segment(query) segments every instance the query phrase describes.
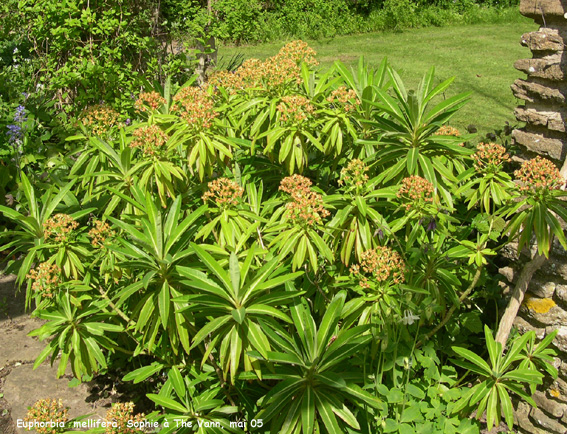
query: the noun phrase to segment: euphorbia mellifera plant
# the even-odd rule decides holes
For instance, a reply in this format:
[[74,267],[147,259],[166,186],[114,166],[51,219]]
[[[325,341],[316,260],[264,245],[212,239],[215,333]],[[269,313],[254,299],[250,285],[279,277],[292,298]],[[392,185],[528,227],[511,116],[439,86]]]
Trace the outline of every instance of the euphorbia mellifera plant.
[[272,240],[270,245],[275,247],[282,258],[293,252],[292,267],[294,271],[305,263],[306,255],[309,259],[309,265],[314,272],[318,267],[318,252],[326,259],[331,261],[333,256],[331,251],[319,234],[317,229],[322,227],[323,219],[330,215],[329,211],[325,208],[322,196],[311,188],[312,182],[307,178],[300,175],[294,175],[285,178],[281,181],[279,189],[285,193],[288,199],[284,207],[280,207],[274,214],[272,221],[279,217],[279,223],[269,228],[269,232],[280,233]]

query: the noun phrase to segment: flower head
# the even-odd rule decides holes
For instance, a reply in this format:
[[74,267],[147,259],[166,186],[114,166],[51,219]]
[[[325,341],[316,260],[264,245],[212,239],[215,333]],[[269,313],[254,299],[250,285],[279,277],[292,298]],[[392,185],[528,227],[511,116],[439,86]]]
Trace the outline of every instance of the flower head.
[[303,176],[296,174],[286,177],[281,181],[280,185],[279,190],[283,191],[291,195],[300,191],[308,191],[312,184],[311,180]]
[[215,202],[218,207],[225,208],[237,205],[244,192],[243,188],[233,181],[226,178],[220,178],[208,183],[208,191],[201,197],[204,202],[208,200]]
[[139,428],[136,428],[136,425],[140,426],[144,420],[144,414],[141,413],[134,415],[134,405],[131,401],[126,403],[119,403],[113,404],[111,408],[107,412],[105,419],[107,423],[105,434],[143,434],[143,430]]
[[26,110],[24,106],[20,105],[16,109],[14,117],[14,122],[19,123],[23,123],[27,121],[27,119]]
[[26,277],[32,280],[32,290],[42,297],[45,298],[53,298],[55,290],[57,289],[60,283],[60,278],[61,270],[57,265],[46,262],[42,262],[36,269],[31,269]]
[[459,130],[451,126],[447,125],[443,125],[433,134],[435,135],[450,136],[460,137],[460,133]]
[[278,104],[277,109],[281,114],[281,118],[283,122],[301,123],[314,113],[314,108],[308,99],[302,96],[297,95],[295,96],[284,96],[281,100],[280,104]]
[[402,184],[397,193],[397,197],[410,202],[406,204],[406,209],[408,210],[412,208],[412,206],[421,206],[425,203],[432,202],[434,189],[433,184],[427,180],[418,176],[413,175],[403,179]]
[[61,400],[58,401],[54,399],[41,399],[34,404],[28,411],[24,420],[29,423],[34,423],[33,429],[40,434],[55,434],[65,432],[64,425],[69,419],[68,409],[64,407]]
[[94,227],[90,230],[88,234],[91,239],[91,243],[93,247],[98,248],[103,248],[108,239],[112,238],[116,234],[110,227],[107,223],[100,220],[94,220]]
[[261,91],[270,90],[295,82],[301,83],[301,63],[304,62],[311,66],[318,65],[315,57],[316,53],[304,41],[294,41],[285,45],[278,54],[263,61],[256,59],[247,59],[236,71],[232,72],[223,71],[214,73],[209,80],[209,84],[214,87],[222,86],[232,94],[240,91],[253,89]]
[[43,223],[44,235],[45,239],[54,238],[55,242],[59,243],[67,241],[70,235],[79,225],[77,221],[72,217],[70,215],[58,213]]
[[565,183],[565,181],[557,168],[550,160],[538,156],[535,158],[524,162],[519,170],[516,170],[514,173],[517,179],[522,183],[521,190],[524,191],[533,191],[531,192],[555,190],[560,189]]
[[344,106],[344,111],[348,112],[356,110],[360,103],[355,90],[351,89],[348,89],[344,86],[342,86],[337,89],[331,92],[330,96],[326,100],[334,105],[340,105]]
[[20,145],[22,143],[24,136],[22,126],[18,124],[11,124],[7,126],[8,132],[7,131],[8,139],[9,143],[12,144]]
[[504,162],[510,161],[510,158],[503,146],[493,143],[478,143],[477,150],[473,156],[475,163],[474,165],[477,171],[486,172],[491,172],[500,170]]
[[7,131],[8,139],[9,143],[18,146],[18,150],[21,151],[21,148],[19,148],[22,144],[24,137],[24,131],[23,124],[27,121],[27,117],[25,107],[20,105],[16,109],[13,119],[14,123],[7,126],[8,132]]
[[187,86],[180,90],[173,99],[175,103],[171,111],[179,112],[180,116],[191,126],[201,129],[208,129],[212,125],[212,121],[219,115],[214,109],[214,100],[210,94],[204,90],[198,87]]
[[435,231],[437,227],[437,223],[435,218],[432,217],[429,221],[427,225],[427,231]]
[[316,53],[306,42],[299,40],[295,40],[283,46],[275,57],[279,60],[288,59],[293,61],[297,64],[304,62],[311,66],[317,66],[318,62],[315,57]]
[[259,72],[259,75],[263,84],[269,89],[277,88],[291,82],[300,83],[301,81],[301,70],[299,64],[294,60],[290,58],[280,57],[275,56],[265,60],[261,65]]
[[368,175],[364,173],[369,170],[364,162],[358,159],[354,159],[349,162],[348,165],[341,170],[341,178],[339,181],[339,186],[344,184],[348,186],[360,187],[364,185],[368,179]]
[[157,154],[161,154],[165,150],[165,146],[169,138],[165,132],[157,125],[149,125],[136,129],[133,133],[134,140],[130,143],[130,147],[136,148],[140,148],[145,155],[150,156],[154,156]]
[[118,126],[118,121],[120,116],[118,112],[108,106],[103,104],[99,104],[90,107],[83,111],[80,117],[82,124],[95,135],[100,136],[105,134],[113,128],[113,127]]
[[324,208],[323,200],[321,195],[311,190],[311,181],[307,178],[297,174],[286,178],[281,181],[279,189],[289,194],[291,199],[286,205],[288,217],[295,223],[302,225],[312,226],[317,224],[321,224],[322,219],[330,215],[329,211]]
[[141,112],[154,111],[166,104],[166,100],[158,93],[154,91],[149,92],[145,92],[140,94],[134,105],[135,109]]
[[378,246],[374,249],[367,250],[361,254],[361,259],[360,264],[350,266],[350,272],[359,279],[359,283],[362,288],[370,288],[372,283],[390,282],[394,284],[402,283],[404,280],[405,265],[400,255],[395,251],[387,247]]
[[402,318],[401,321],[404,325],[411,325],[416,321],[420,319],[419,315],[414,315],[413,312],[409,311],[410,310],[405,310]]

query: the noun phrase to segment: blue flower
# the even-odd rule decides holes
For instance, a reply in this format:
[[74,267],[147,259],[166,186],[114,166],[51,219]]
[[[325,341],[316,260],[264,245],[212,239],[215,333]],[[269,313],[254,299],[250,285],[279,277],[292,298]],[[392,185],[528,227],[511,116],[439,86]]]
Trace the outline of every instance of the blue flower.
[[8,131],[7,134],[9,137],[9,142],[12,143],[19,143],[22,141],[23,137],[23,132],[21,126],[22,125],[15,124],[11,124],[7,126]]
[[19,123],[24,123],[27,119],[27,117],[25,111],[25,107],[20,105],[20,106],[17,107],[16,110],[14,117],[14,122]]
[[25,107],[20,105],[16,109],[14,116],[14,123],[7,126],[8,131],[7,134],[9,137],[9,143],[17,145],[19,147],[22,143],[24,136],[24,130],[22,126],[23,123],[26,122],[27,118]]

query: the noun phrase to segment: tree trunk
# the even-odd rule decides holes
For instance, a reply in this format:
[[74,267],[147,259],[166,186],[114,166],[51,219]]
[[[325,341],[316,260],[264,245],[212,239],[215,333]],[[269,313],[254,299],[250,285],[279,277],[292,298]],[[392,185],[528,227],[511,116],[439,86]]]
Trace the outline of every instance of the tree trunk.
[[198,62],[196,70],[197,80],[198,84],[201,85],[206,82],[207,76],[207,71],[215,65],[217,60],[216,40],[215,40],[214,36],[207,36],[208,30],[208,25],[203,38],[204,44],[201,40],[197,42],[197,60]]
[[209,29],[211,25],[210,19],[213,13],[213,0],[207,0],[207,8],[209,16],[209,21],[205,28],[202,36],[202,40],[199,40],[197,44],[197,56],[198,64],[196,70],[198,84],[201,85],[206,82],[207,76],[207,70],[214,66],[217,60],[217,53],[215,36],[209,35]]

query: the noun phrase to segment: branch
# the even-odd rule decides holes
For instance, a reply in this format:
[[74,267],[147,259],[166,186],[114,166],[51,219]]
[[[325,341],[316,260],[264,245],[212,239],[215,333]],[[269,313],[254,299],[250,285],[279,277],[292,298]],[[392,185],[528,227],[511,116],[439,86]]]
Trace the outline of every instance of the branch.
[[495,340],[501,343],[503,348],[504,348],[515,319],[522,303],[527,289],[534,273],[546,263],[546,257],[536,253],[534,257],[523,267],[516,284],[511,298],[505,311],[500,321]]
[[[124,329],[125,333],[140,347],[140,343],[136,337],[127,329],[131,326],[135,327],[136,323],[131,319],[120,309],[114,304],[103,289],[99,285],[98,290],[104,300],[105,299],[108,303],[108,304],[116,314],[126,322],[126,326]],[[149,355],[149,354],[146,350],[143,350],[138,354]]]
[[425,336],[424,340],[420,340],[416,345],[417,348],[422,345],[426,341],[427,341],[443,327],[447,323],[454,313],[458,306],[460,306],[465,299],[469,296],[478,283],[482,272],[483,266],[478,267],[476,272],[471,283],[464,293],[459,297],[458,303],[452,305],[440,323],[431,331]]
[[[221,388],[232,406],[236,406],[236,405],[230,394],[229,387],[230,389],[230,384],[226,382],[224,378],[222,369],[218,365],[215,360],[213,355],[209,352],[208,358],[216,373],[221,385]],[[198,346],[205,355],[208,348],[203,344],[199,344]]]

